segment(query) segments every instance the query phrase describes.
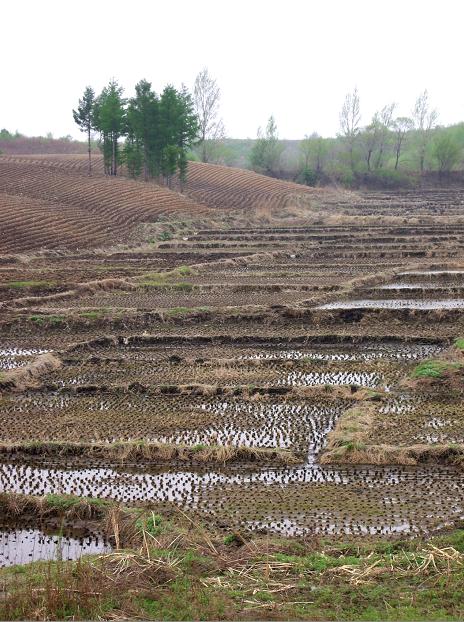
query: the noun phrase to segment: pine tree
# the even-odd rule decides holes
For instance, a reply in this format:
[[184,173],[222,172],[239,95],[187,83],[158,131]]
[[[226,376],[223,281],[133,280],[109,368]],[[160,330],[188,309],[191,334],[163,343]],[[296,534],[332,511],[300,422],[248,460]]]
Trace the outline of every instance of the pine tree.
[[73,110],[73,117],[80,130],[87,133],[88,143],[88,174],[90,177],[92,168],[91,161],[91,132],[93,128],[94,118],[94,114],[95,94],[93,89],[89,86],[87,86],[84,92],[82,99],[79,100],[77,110]]
[[160,134],[162,146],[162,170],[166,183],[170,185],[172,176],[179,169],[179,179],[182,191],[186,181],[187,171],[187,152],[197,137],[198,129],[198,119],[193,109],[193,103],[190,95],[185,87],[179,92],[172,85],[168,85],[163,91],[160,100]]
[[127,112],[127,121],[128,131],[142,152],[142,156],[144,176],[145,181],[159,174],[161,157],[160,150],[160,130],[159,126],[160,106],[159,100],[156,94],[152,91],[150,83],[145,80],[141,80],[136,86],[136,96],[130,100]]
[[100,133],[104,159],[105,173],[112,176],[116,176],[120,159],[119,145],[118,141],[120,137],[124,135],[126,131],[126,112],[125,107],[126,101],[122,98],[123,90],[113,78],[97,99],[94,106],[94,123],[95,127]]

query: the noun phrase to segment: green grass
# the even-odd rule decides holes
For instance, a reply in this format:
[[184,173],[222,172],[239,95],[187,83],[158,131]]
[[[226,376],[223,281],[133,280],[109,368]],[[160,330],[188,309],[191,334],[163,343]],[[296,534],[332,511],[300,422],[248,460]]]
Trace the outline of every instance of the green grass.
[[187,314],[201,313],[205,313],[211,310],[207,307],[175,307],[166,310],[165,313],[168,316],[175,316]]
[[423,362],[416,366],[412,373],[412,378],[439,378],[443,377],[444,373],[449,370],[458,369],[462,365],[459,363],[454,363],[438,360],[428,360]]
[[153,512],[149,515],[140,517],[136,522],[136,528],[141,532],[145,531],[150,535],[154,537],[158,536],[166,530],[167,526],[162,516],[158,514],[154,514]]
[[50,326],[54,326],[62,324],[66,320],[66,316],[56,315],[31,315],[28,319],[38,325],[42,326],[46,325]]
[[0,285],[0,287],[5,288],[19,289],[26,288],[35,289],[48,288],[56,286],[56,282],[42,281],[36,281],[30,280],[32,281],[11,281]]
[[95,507],[102,508],[109,506],[109,502],[103,499],[86,497],[82,498],[70,495],[48,494],[45,497],[45,504],[50,508],[60,511],[67,511],[78,506],[84,502]]
[[95,320],[100,319],[109,313],[109,309],[96,309],[96,310],[81,312],[79,315],[84,318],[92,320]]
[[464,338],[457,338],[454,343],[454,345],[457,349],[462,350],[464,351]]
[[[20,567],[0,569],[0,582],[3,591],[0,601],[0,619],[35,619],[40,611],[40,619],[71,619],[236,620],[251,619],[360,620],[461,620],[464,613],[464,564],[449,547],[464,555],[464,530],[457,530],[439,537],[409,540],[346,541],[295,539],[255,535],[253,545],[240,546],[244,541],[232,534],[226,536],[201,524],[197,516],[174,512],[169,518],[143,508],[122,508],[126,533],[133,534],[132,524],[138,538],[111,563],[111,557],[85,558],[78,562],[38,562]],[[47,499],[63,510],[72,509],[73,498],[50,494]],[[431,545],[447,551],[448,557],[438,555]],[[362,576],[360,582],[353,581],[354,572]],[[430,554],[434,555],[433,563],[426,564]]]
[[176,272],[181,276],[190,276],[194,274],[194,271],[188,266],[184,265],[175,269]]

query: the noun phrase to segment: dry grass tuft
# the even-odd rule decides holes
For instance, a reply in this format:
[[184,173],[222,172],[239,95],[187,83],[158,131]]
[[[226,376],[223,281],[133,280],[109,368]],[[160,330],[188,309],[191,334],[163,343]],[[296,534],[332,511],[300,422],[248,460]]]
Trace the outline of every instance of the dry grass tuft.
[[0,444],[0,455],[14,455],[41,457],[48,457],[52,456],[60,458],[72,457],[79,458],[96,458],[111,461],[116,461],[122,464],[144,462],[165,464],[170,462],[196,464],[241,462],[280,465],[298,464],[302,461],[292,452],[288,450],[246,447],[242,446],[200,445],[194,446],[139,442],[95,443],[39,442]]
[[23,367],[5,372],[0,380],[0,392],[9,390],[20,391],[39,385],[38,380],[43,376],[62,367],[62,361],[55,354],[47,353],[38,356],[34,361]]

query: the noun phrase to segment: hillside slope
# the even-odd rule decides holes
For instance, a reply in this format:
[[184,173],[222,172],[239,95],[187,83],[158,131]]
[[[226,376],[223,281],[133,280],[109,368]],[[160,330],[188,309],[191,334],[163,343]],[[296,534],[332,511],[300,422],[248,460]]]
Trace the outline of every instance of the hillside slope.
[[63,166],[58,155],[55,164],[47,165],[44,159],[16,159],[3,156],[0,161],[0,253],[9,253],[47,248],[88,248],[128,242],[139,224],[174,219],[189,219],[208,216],[211,210],[180,194],[154,184],[144,184],[123,178],[109,179],[99,175],[89,178],[77,168]]
[[225,211],[240,214],[247,218],[304,215],[317,200],[328,196],[329,192],[263,176],[251,171],[216,165],[190,162],[187,187],[182,195],[175,180],[173,190],[157,184],[131,180],[123,175],[111,179],[104,175],[102,156],[94,156],[92,177],[87,177],[87,156],[77,154],[42,155],[0,156],[0,253],[8,253],[46,248],[89,248],[128,242],[139,224],[170,220],[191,220],[218,216]]
[[[262,207],[283,208],[292,199],[296,197],[304,198],[322,196],[326,194],[327,190],[311,188],[298,184],[268,177],[249,170],[218,165],[195,162],[189,162],[188,181],[185,194],[195,200],[215,209],[254,209]],[[87,157],[79,154],[51,155],[43,155],[3,156],[0,161],[4,161],[40,166],[41,169],[65,171],[87,176]],[[93,176],[104,176],[102,155],[93,156]],[[121,167],[121,174],[124,175],[124,169]]]

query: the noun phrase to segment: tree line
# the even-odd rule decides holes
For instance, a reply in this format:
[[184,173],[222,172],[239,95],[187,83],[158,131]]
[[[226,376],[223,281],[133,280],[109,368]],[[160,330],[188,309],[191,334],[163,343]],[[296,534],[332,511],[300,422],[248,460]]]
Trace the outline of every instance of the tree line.
[[395,114],[397,107],[396,103],[388,103],[375,113],[367,125],[362,125],[359,90],[355,89],[346,95],[339,116],[339,131],[336,138],[323,138],[316,133],[309,135],[299,142],[298,162],[285,161],[285,143],[279,140],[275,118],[271,116],[264,131],[259,128],[257,138],[250,152],[250,165],[256,171],[273,176],[281,176],[292,169],[295,179],[310,186],[330,178],[335,178],[350,185],[357,176],[363,175],[386,180],[404,179],[405,173],[416,172],[422,175],[428,169],[447,174],[461,163],[464,146],[464,124],[448,127],[438,125],[438,111],[431,106],[427,89],[418,96],[409,116],[399,116]]
[[193,96],[184,85],[180,90],[168,84],[159,95],[153,89],[151,83],[144,79],[136,84],[134,97],[124,98],[124,90],[113,78],[97,97],[92,86],[87,86],[73,114],[74,121],[87,136],[88,148],[88,174],[92,173],[92,137],[94,132],[98,133],[100,146],[103,156],[105,174],[116,177],[120,166],[124,164],[130,176],[134,178],[142,177],[146,181],[153,179],[163,180],[170,188],[173,176],[177,174],[182,190],[187,178],[188,154],[194,145],[201,149],[202,160],[206,162],[210,159],[212,144],[224,135],[224,126],[218,115],[220,91],[215,81],[205,68],[198,75],[195,81]]

